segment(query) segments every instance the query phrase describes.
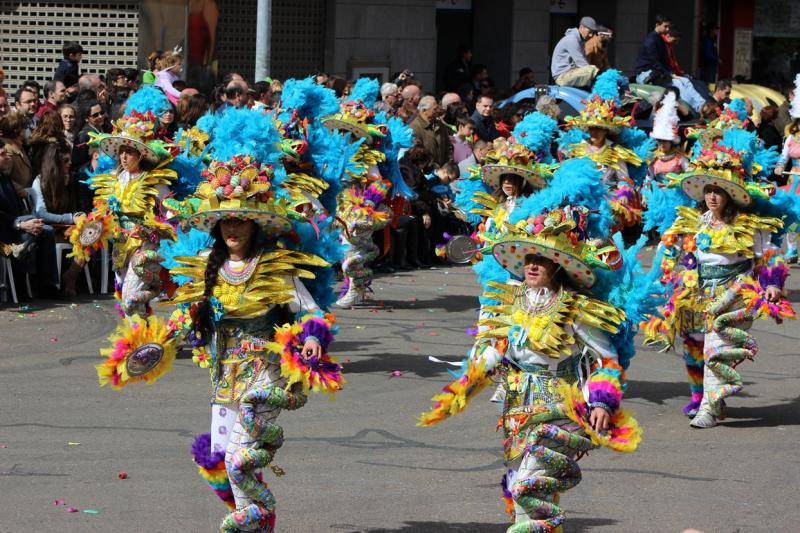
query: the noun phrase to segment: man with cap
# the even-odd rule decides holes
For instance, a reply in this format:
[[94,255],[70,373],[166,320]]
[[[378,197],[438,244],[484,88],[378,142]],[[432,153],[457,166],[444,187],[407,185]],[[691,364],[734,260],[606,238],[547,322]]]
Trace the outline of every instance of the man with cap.
[[589,64],[585,52],[585,41],[598,32],[598,25],[592,17],[583,17],[580,21],[578,28],[569,28],[564,35],[556,45],[552,55],[551,68],[551,74],[556,84],[562,86],[570,86],[589,89],[592,85],[599,70],[593,65]]
[[84,51],[80,43],[73,41],[67,41],[62,47],[63,58],[59,64],[53,76],[53,81],[62,81],[68,93],[73,94],[78,93],[78,81],[80,77],[80,73],[79,64],[82,58]]

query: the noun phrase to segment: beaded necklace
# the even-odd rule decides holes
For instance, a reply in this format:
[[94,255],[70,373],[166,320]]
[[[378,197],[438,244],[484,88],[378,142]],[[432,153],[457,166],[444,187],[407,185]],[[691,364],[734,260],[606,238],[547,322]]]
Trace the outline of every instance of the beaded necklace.
[[230,260],[226,260],[219,272],[220,275],[227,284],[234,285],[241,285],[247,282],[251,277],[255,271],[258,264],[258,256],[247,260],[241,268],[236,268],[230,264]]

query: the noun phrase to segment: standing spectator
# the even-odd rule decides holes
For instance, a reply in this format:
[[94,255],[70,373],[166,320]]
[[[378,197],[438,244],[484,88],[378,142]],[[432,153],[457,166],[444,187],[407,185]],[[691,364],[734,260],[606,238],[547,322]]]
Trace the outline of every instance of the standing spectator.
[[71,150],[72,149],[75,141],[77,130],[77,110],[72,104],[64,103],[58,107],[57,112],[61,120],[65,142]]
[[598,32],[587,40],[585,44],[585,52],[588,63],[598,68],[598,72],[602,72],[610,68],[610,63],[608,57],[608,46],[613,36],[613,32],[609,29],[599,25]]
[[164,139],[169,141],[173,140],[178,127],[175,108],[170,102],[168,107],[165,108],[158,117],[158,121],[156,131],[156,137]]
[[721,79],[716,82],[715,89],[712,95],[713,99],[718,103],[720,107],[724,107],[724,105],[730,103],[730,96],[732,89],[732,82],[728,79]]
[[4,92],[0,94],[0,119],[6,116],[10,111],[10,106],[9,106],[6,94]]
[[472,146],[474,126],[470,118],[466,116],[461,116],[456,121],[457,132],[452,136],[453,148],[453,159],[456,164],[466,159],[472,155]]
[[672,74],[669,64],[666,44],[662,36],[667,34],[671,25],[671,21],[668,17],[657,14],[653,31],[648,33],[639,49],[636,68],[636,82],[642,84],[651,84],[666,87],[672,84]]
[[39,105],[37,94],[30,88],[23,86],[18,89],[15,94],[15,108],[17,112],[23,116],[29,121],[33,120]]
[[459,94],[454,92],[448,92],[443,95],[441,101],[441,106],[446,113],[450,107],[456,105],[462,104],[462,100]]
[[253,103],[253,109],[269,109],[270,98],[272,93],[270,84],[266,81],[259,81],[254,84],[252,89]]
[[105,83],[101,80],[99,76],[95,74],[85,74],[79,78],[78,84],[80,91],[78,92],[89,90],[93,92],[98,103],[102,105],[105,110],[107,111],[106,107],[108,103],[108,91]]
[[491,144],[483,140],[480,139],[474,142],[472,154],[470,156],[458,163],[459,172],[462,177],[469,176],[470,172],[470,167],[483,165],[485,158],[491,147]]
[[517,81],[512,85],[511,89],[513,94],[515,94],[521,91],[535,86],[535,75],[533,70],[529,67],[524,67],[519,71],[519,75]]
[[411,84],[404,86],[401,92],[402,103],[401,107],[398,111],[398,115],[409,125],[415,118],[417,113],[417,109],[421,96],[421,90],[419,86]]
[[585,42],[597,32],[598,27],[594,19],[590,17],[583,17],[580,21],[578,28],[569,28],[556,45],[553,51],[551,63],[551,74],[557,85],[584,88],[591,87],[598,72],[597,67],[588,63],[585,52]]
[[766,149],[774,146],[780,148],[783,136],[775,126],[774,122],[778,115],[778,108],[773,105],[769,105],[762,108],[760,112],[760,122],[757,131],[757,136],[764,142]]
[[459,86],[465,83],[470,83],[471,79],[470,73],[471,69],[472,53],[470,46],[462,45],[458,47],[456,59],[446,67],[444,77],[444,83],[446,90],[451,91],[457,90]]
[[32,166],[24,147],[23,136],[28,121],[25,116],[17,112],[11,112],[0,121],[0,137],[3,142],[5,154],[9,161],[8,167],[4,171],[11,181],[17,194],[23,199],[27,196],[25,189],[31,186],[33,179]]
[[398,86],[395,83],[388,82],[381,84],[380,91],[380,100],[375,103],[375,111],[381,111],[387,114],[391,115],[395,114],[397,108],[401,102],[400,93]]
[[66,94],[65,86],[63,82],[55,80],[45,82],[44,91],[45,99],[36,112],[35,115],[38,119],[47,111],[55,111],[58,106],[65,100]]
[[124,71],[127,84],[130,89],[136,91],[139,87],[139,70],[135,68],[125,68]]
[[0,139],[0,241],[10,244],[23,243],[27,252],[24,259],[27,272],[35,276],[40,296],[47,297],[57,297],[58,291],[56,287],[58,280],[56,265],[54,232],[52,227],[46,226],[42,220],[33,215],[27,214],[22,198],[16,193],[16,186],[12,181],[9,174],[14,164],[6,149],[4,141]]
[[191,95],[185,112],[181,115],[179,127],[185,129],[189,129],[196,125],[197,121],[208,111],[210,105],[208,99],[202,94]]
[[78,90],[78,82],[81,75],[79,65],[85,52],[80,43],[73,41],[67,41],[62,47],[62,52],[63,58],[59,64],[53,76],[53,80],[60,81],[65,85],[67,93],[71,95],[77,94]]
[[477,64],[472,66],[471,71],[471,81],[473,88],[477,94],[482,94],[484,84],[489,78],[488,68],[482,64]]
[[64,127],[61,118],[56,111],[50,110],[44,114],[29,138],[28,145],[32,175],[35,176],[40,173],[45,155],[49,146],[55,145],[66,151],[68,146],[64,137]]
[[420,99],[417,115],[410,125],[415,134],[416,138],[421,144],[432,156],[434,164],[442,165],[452,158],[452,146],[447,128],[440,119],[441,109],[435,97],[428,95]]
[[706,29],[701,40],[700,67],[701,67],[701,79],[707,83],[713,83],[716,81],[719,64],[720,63],[717,46],[718,34],[719,29],[716,25]]
[[99,102],[95,100],[86,103],[82,114],[85,118],[85,123],[77,135],[76,142],[73,148],[72,161],[73,168],[79,168],[89,161],[89,152],[88,143],[90,140],[90,133],[106,133],[106,114]]
[[519,107],[513,103],[507,103],[504,107],[500,109],[500,116],[495,125],[499,135],[504,138],[508,138],[510,137],[515,126],[523,118],[523,113]]
[[495,139],[500,136],[496,128],[492,114],[494,101],[490,96],[480,95],[476,102],[476,109],[471,118],[474,125],[474,130],[477,136],[484,141],[491,142]]

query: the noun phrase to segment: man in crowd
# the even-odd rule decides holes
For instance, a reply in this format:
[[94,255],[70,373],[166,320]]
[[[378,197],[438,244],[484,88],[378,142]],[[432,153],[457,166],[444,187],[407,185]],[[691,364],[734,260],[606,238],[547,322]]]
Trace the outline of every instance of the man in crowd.
[[588,62],[585,52],[585,42],[598,31],[598,25],[592,17],[583,17],[580,21],[578,28],[569,28],[556,45],[552,55],[551,68],[551,74],[557,85],[564,86],[570,86],[587,89],[591,87],[598,72],[598,68]]
[[15,94],[15,107],[17,112],[22,114],[29,120],[33,119],[36,113],[39,104],[36,93],[30,88],[23,86],[18,89]]
[[533,87],[535,84],[535,75],[533,70],[529,67],[523,67],[519,72],[519,76],[517,81],[513,85],[511,88],[513,93],[515,94],[523,90]]
[[414,84],[409,84],[404,86],[401,92],[402,106],[398,113],[408,125],[415,119],[417,112],[417,107],[420,101],[421,95],[421,90],[419,86]]
[[472,154],[470,156],[458,163],[459,172],[461,177],[465,177],[469,175],[470,171],[469,172],[470,167],[478,165],[483,165],[485,158],[491,147],[490,143],[482,140],[477,140],[473,146]]
[[80,43],[74,41],[70,41],[63,44],[62,50],[63,58],[59,64],[53,76],[54,80],[63,82],[69,95],[73,95],[78,93],[78,83],[80,76],[79,64],[85,52]]
[[259,81],[254,84],[250,92],[253,99],[253,103],[252,107],[255,109],[267,109],[270,107],[271,87],[267,81]]
[[380,100],[375,103],[375,110],[384,112],[391,115],[395,114],[401,102],[400,91],[397,85],[391,82],[382,83],[380,90]]
[[86,91],[88,90],[93,91],[97,100],[105,109],[108,103],[108,93],[106,85],[97,74],[85,74],[80,77],[78,81],[78,86],[80,91]]
[[452,145],[447,128],[440,119],[441,109],[435,97],[428,95],[421,98],[418,105],[416,117],[410,124],[416,138],[433,157],[433,161],[438,165],[443,165],[452,158]]
[[449,91],[456,91],[463,83],[470,83],[471,79],[470,76],[472,56],[472,49],[464,44],[458,47],[456,59],[445,68],[444,81],[445,88]]
[[494,102],[491,96],[482,95],[477,98],[475,111],[471,117],[474,125],[475,134],[481,139],[488,142],[492,142],[500,135],[496,128],[492,112]]
[[51,110],[55,111],[60,104],[65,100],[66,94],[66,89],[63,82],[55,80],[51,80],[44,84],[44,91],[45,99],[36,112],[35,116],[39,118],[46,112]]
[[6,94],[2,93],[4,94],[0,94],[0,119],[5,116],[10,112],[10,108]]
[[716,82],[715,89],[712,95],[713,99],[722,107],[725,104],[730,103],[730,96],[732,89],[732,82],[728,79],[721,79]]
[[647,34],[638,52],[636,71],[636,83],[659,85],[665,87],[671,85],[672,79],[672,73],[669,63],[667,45],[663,37],[669,32],[671,21],[667,16],[656,15],[654,29]]

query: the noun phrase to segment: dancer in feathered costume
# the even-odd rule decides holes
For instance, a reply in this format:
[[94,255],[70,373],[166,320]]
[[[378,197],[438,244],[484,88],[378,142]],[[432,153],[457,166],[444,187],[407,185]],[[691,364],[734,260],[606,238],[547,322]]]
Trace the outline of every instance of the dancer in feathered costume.
[[620,91],[628,83],[618,70],[611,69],[598,76],[590,98],[578,116],[565,117],[568,127],[580,129],[584,134],[566,132],[559,143],[560,149],[567,158],[586,157],[595,162],[602,171],[602,179],[612,196],[611,202],[617,219],[615,229],[637,226],[641,220],[641,199],[639,190],[646,173],[644,162],[651,148],[646,135],[633,127],[633,117],[623,113]]
[[275,499],[256,471],[271,464],[276,449],[283,443],[282,430],[274,421],[282,409],[294,410],[304,405],[309,390],[334,393],[342,387],[341,367],[326,353],[333,336],[333,317],[321,309],[302,280],[314,280],[311,269],[328,266],[323,258],[303,250],[303,242],[291,238],[290,232],[308,236],[300,227],[311,225],[303,206],[310,188],[318,196],[325,188],[323,179],[287,174],[282,163],[281,138],[269,116],[246,110],[230,110],[218,122],[210,153],[213,160],[205,174],[207,181],[198,187],[199,208],[185,220],[186,226],[210,233],[213,241],[208,255],[175,258],[181,265],[172,272],[192,279],[178,289],[172,303],[191,306],[190,339],[196,347],[196,359],[210,369],[212,381],[212,436],[199,438],[194,449],[200,470],[218,494],[226,495],[221,469],[223,456],[236,509],[222,522],[221,531],[273,531],[275,520]]
[[391,211],[385,204],[391,184],[382,174],[379,165],[387,160],[380,147],[389,132],[388,127],[375,121],[372,108],[378,93],[377,80],[363,78],[358,80],[350,96],[342,102],[339,112],[322,118],[323,124],[333,130],[350,133],[352,140],[359,148],[353,159],[353,165],[346,169],[346,187],[340,196],[337,216],[345,223],[343,239],[347,246],[342,266],[345,279],[341,297],[335,302],[338,307],[348,308],[358,304],[364,299],[372,281],[372,271],[368,265],[381,253],[372,240],[372,234],[386,226],[391,221]]
[[[464,364],[462,375],[435,397],[433,409],[420,417],[420,425],[433,425],[463,410],[471,398],[492,381],[492,374],[502,375],[504,448],[508,470],[502,481],[508,511],[515,517],[509,532],[560,531],[565,514],[559,503],[559,494],[581,481],[581,472],[574,456],[601,445],[620,451],[634,451],[640,439],[640,431],[634,419],[620,407],[635,328],[629,321],[641,316],[642,294],[633,285],[633,274],[639,270],[634,256],[627,269],[622,269],[615,246],[603,246],[589,238],[590,228],[599,226],[588,208],[569,205],[539,212],[528,210],[537,194],[515,210],[516,224],[508,220],[503,237],[491,247],[492,256],[515,280],[507,283],[488,282],[484,297],[495,304],[485,308],[491,314],[480,319],[476,343]],[[611,303],[612,287],[625,295],[633,315],[628,318],[624,309]],[[606,273],[605,281],[597,284],[601,270]],[[596,284],[600,285],[597,296],[590,291]]]
[[781,293],[788,271],[779,253],[769,239],[782,231],[784,214],[789,221],[796,220],[796,207],[787,204],[783,194],[775,194],[774,185],[756,180],[763,167],[773,169],[775,153],[761,149],[755,134],[736,128],[730,128],[712,145],[701,146],[687,173],[678,177],[676,183],[686,195],[696,202],[695,207],[679,205],[675,221],[662,237],[662,248],[665,253],[660,266],[670,299],[659,316],[651,318],[645,326],[646,343],[661,343],[667,348],[673,347],[677,336],[683,338],[692,399],[683,410],[692,418],[691,427],[706,428],[715,426],[721,417],[725,398],[742,390],[742,380],[735,367],[745,359],[752,359],[758,350],[755,340],[747,331],[754,319],[771,317],[779,321],[794,317],[794,310]]
[[[800,195],[800,74],[796,74],[795,86],[790,108],[791,123],[786,126],[784,134],[784,141],[778,163],[775,169],[775,175],[789,174],[786,184],[782,189],[794,195]],[[798,263],[798,235],[796,231],[797,227],[792,227],[786,236],[786,252],[785,257],[788,263]],[[784,169],[791,160],[791,170],[785,173]]]
[[680,147],[680,136],[678,130],[679,118],[677,112],[677,100],[674,91],[667,91],[656,112],[654,118],[653,129],[650,135],[658,144],[648,173],[647,182],[651,187],[653,182],[660,183],[666,174],[682,174],[687,168],[688,160]]
[[[161,200],[169,194],[169,187],[178,177],[175,171],[167,167],[179,150],[176,146],[157,138],[155,134],[156,118],[150,111],[143,113],[134,110],[116,121],[113,133],[96,135],[91,142],[99,146],[106,158],[108,172],[99,172],[90,178],[90,185],[94,192],[94,208],[91,214],[77,223],[73,236],[73,255],[85,255],[106,246],[109,239],[113,241],[112,265],[115,275],[118,302],[122,313],[129,318],[135,315],[146,317],[151,313],[149,302],[162,291],[165,276],[159,262],[158,248],[161,239],[174,239],[175,235],[172,227],[156,214]],[[98,236],[95,240],[81,238],[92,231]],[[100,224],[109,229],[101,232],[94,231]]]

